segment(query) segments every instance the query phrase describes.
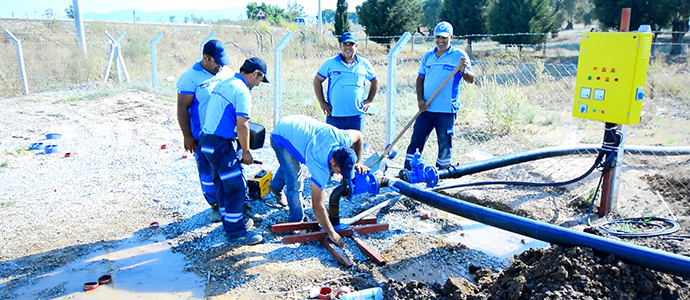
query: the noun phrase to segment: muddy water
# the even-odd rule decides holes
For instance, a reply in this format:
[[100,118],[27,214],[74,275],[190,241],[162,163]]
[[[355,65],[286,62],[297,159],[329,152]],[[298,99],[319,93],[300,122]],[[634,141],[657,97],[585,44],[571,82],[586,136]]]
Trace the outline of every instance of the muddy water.
[[[447,239],[452,242],[463,244],[472,249],[478,250],[490,255],[508,259],[531,248],[548,248],[551,244],[533,238],[514,233],[490,226],[465,218],[441,211],[439,211],[442,217],[440,219],[433,222],[429,220],[411,219],[409,225],[421,232],[433,235],[442,235]],[[444,220],[460,224],[463,229],[449,232],[441,230],[443,225]]]
[[[128,299],[203,299],[206,280],[190,273],[183,272],[185,264],[185,256],[172,253],[168,242],[161,236],[156,236],[142,243],[134,238],[126,239],[118,248],[105,250],[94,253],[86,258],[75,261],[44,276],[32,285],[21,288],[17,291],[20,299],[36,298],[50,290],[63,290],[62,297],[56,299],[101,299],[105,300]],[[106,274],[112,275],[112,284],[102,285],[95,290],[87,292],[83,292],[83,283],[96,281],[100,276]]]

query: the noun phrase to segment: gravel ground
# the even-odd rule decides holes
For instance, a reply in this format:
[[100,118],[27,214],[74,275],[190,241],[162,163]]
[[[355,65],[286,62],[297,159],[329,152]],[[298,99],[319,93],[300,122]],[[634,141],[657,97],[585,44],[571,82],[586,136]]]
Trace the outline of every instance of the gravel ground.
[[[0,234],[0,299],[16,299],[16,288],[30,285],[53,270],[95,251],[116,247],[122,240],[134,236],[145,242],[158,234],[164,235],[174,252],[184,254],[188,262],[185,270],[207,279],[205,297],[224,299],[301,299],[308,296],[310,288],[326,285],[334,287],[347,284],[357,290],[380,285],[387,299],[690,299],[688,280],[626,264],[611,256],[598,256],[589,249],[558,247],[531,250],[511,260],[494,257],[447,240],[443,234],[463,230],[462,226],[438,211],[405,197],[375,213],[379,220],[390,225],[389,231],[359,236],[370,246],[389,261],[383,268],[370,262],[348,238],[344,252],[355,264],[350,268],[341,267],[319,243],[282,244],[283,234],[270,234],[270,225],[287,221],[287,210],[278,207],[272,197],[249,201],[249,208],[256,221],[255,231],[263,235],[265,244],[246,247],[227,245],[220,224],[208,224],[208,204],[202,200],[194,158],[184,158],[174,105],[145,92],[130,89],[97,100],[61,101],[66,95],[47,94],[1,100],[4,109],[0,113]],[[532,199],[524,204],[499,203],[491,196],[492,189],[450,190],[446,193],[462,199],[560,225],[581,218],[577,202],[570,201],[570,192],[558,189],[502,191],[503,199]],[[341,217],[350,217],[399,194],[383,188],[376,197],[359,196],[340,204]],[[57,154],[45,154],[26,150],[27,146],[53,132],[62,133]],[[690,246],[686,240],[644,239],[633,242],[686,255]],[[266,170],[275,171],[277,163],[269,146],[252,152]],[[670,182],[688,186],[688,177],[678,175],[688,169],[683,163],[666,173],[648,176],[676,176]],[[672,205],[683,226],[689,221],[687,197]],[[40,292],[36,297],[42,299],[64,296],[64,289],[57,287]],[[416,225],[420,222],[436,227],[435,235],[420,233]],[[158,230],[147,229],[152,220],[163,224]],[[336,175],[326,188],[333,190],[339,183]],[[313,219],[306,188],[306,213]],[[259,166],[246,167],[246,174],[257,173]],[[557,217],[544,212],[553,211],[554,202],[559,208]],[[421,213],[429,214],[430,220],[420,221]],[[581,222],[574,228],[585,229]],[[501,177],[502,172],[487,175]]]

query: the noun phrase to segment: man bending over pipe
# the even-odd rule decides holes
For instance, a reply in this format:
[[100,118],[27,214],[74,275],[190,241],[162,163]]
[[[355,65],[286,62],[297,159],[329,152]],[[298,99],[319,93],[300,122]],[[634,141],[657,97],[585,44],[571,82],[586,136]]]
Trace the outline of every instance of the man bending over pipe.
[[271,145],[275,152],[280,165],[269,187],[274,194],[280,193],[285,186],[290,214],[289,222],[301,222],[304,217],[301,201],[303,186],[300,179],[301,171],[301,164],[305,164],[312,176],[311,181],[312,206],[315,217],[332,241],[339,247],[344,247],[344,240],[335,230],[329,219],[324,202],[325,196],[324,188],[333,173],[340,173],[346,179],[350,180],[354,178],[355,170],[361,174],[368,172],[369,168],[361,163],[363,143],[363,138],[361,132],[357,130],[342,130],[307,116],[299,115],[293,115],[282,118],[275,127],[271,135]]

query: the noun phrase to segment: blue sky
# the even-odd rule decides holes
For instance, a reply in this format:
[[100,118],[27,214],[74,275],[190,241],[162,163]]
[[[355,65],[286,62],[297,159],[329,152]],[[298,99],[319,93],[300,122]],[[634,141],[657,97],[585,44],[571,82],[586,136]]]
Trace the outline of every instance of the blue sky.
[[[241,6],[243,7],[252,2],[272,4],[283,8],[287,7],[288,0],[256,0],[252,1],[246,0],[209,0],[201,1],[179,0],[80,0],[82,12],[104,13],[121,10],[132,9],[137,9],[145,11],[165,11],[185,9],[196,9],[209,10],[215,8],[225,8]],[[27,15],[30,17],[40,17],[46,9],[51,8],[60,19],[65,17],[64,9],[74,2],[71,0],[0,0],[0,17],[11,17],[13,12],[16,17],[23,17]],[[295,0],[304,7],[304,12],[310,15],[315,15],[318,10],[318,0]],[[335,10],[337,0],[321,0],[322,9],[331,9]],[[365,1],[363,0],[348,0],[349,10],[354,11],[356,6]]]

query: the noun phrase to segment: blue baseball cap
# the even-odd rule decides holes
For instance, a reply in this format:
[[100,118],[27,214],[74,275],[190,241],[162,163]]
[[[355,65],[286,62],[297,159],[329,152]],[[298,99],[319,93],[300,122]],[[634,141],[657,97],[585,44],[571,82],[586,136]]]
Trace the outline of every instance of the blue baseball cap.
[[340,43],[346,43],[350,42],[356,44],[359,42],[357,40],[353,33],[349,32],[344,32],[346,33],[343,33],[340,39]]
[[241,69],[244,69],[249,72],[253,72],[253,71],[257,70],[263,73],[265,78],[261,81],[265,83],[270,83],[268,79],[267,78],[267,66],[265,62],[265,61],[258,57],[253,57],[246,59]]
[[213,57],[216,62],[217,63],[222,66],[229,65],[230,63],[224,43],[218,40],[210,40],[204,45],[203,54],[208,56]]
[[357,155],[353,149],[349,147],[343,147],[333,152],[333,157],[336,163],[340,166],[341,174],[345,180],[352,180],[355,175],[355,171],[354,166],[357,161]]
[[434,36],[438,36],[447,37],[451,36],[453,33],[453,28],[452,26],[449,22],[443,21],[439,23],[435,26],[434,32]]

